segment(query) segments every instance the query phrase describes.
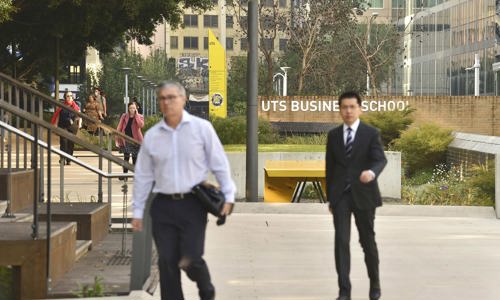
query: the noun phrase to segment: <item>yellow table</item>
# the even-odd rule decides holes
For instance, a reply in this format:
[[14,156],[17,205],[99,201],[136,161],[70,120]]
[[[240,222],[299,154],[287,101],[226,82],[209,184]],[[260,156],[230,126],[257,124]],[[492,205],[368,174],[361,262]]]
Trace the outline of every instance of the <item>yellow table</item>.
[[326,186],[325,177],[325,160],[281,160],[277,161],[273,160],[267,160],[264,167],[265,175],[264,202],[300,202],[301,197],[307,182],[312,182],[313,186],[316,191],[321,202],[326,202],[326,198],[323,192],[322,186]]

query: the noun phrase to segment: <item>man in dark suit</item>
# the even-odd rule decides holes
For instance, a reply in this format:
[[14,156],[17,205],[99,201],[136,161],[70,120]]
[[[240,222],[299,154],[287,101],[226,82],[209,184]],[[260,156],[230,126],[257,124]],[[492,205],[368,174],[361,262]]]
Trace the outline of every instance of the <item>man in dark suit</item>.
[[382,205],[381,197],[377,182],[378,177],[387,163],[378,130],[360,121],[361,109],[361,98],[356,92],[346,92],[339,97],[340,114],[345,123],[329,132],[326,150],[326,188],[330,211],[333,215],[335,234],[335,258],[339,289],[339,296],[336,300],[350,300],[351,286],[349,277],[350,269],[350,246],[351,214],[354,214],[355,222],[358,229],[360,240],[365,256],[365,260],[370,280],[370,289],[369,294],[370,300],[378,300],[381,296],[381,292],[379,276],[379,261],[374,229],[375,209]]

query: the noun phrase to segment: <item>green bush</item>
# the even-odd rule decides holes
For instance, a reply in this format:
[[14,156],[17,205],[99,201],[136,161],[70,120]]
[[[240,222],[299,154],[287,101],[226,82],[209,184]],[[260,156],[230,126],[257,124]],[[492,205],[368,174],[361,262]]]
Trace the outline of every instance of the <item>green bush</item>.
[[481,165],[475,165],[470,168],[469,173],[469,182],[470,186],[477,188],[480,192],[483,197],[492,201],[493,203],[495,196],[495,174],[494,161],[490,159],[487,164]]
[[14,282],[15,273],[14,269],[10,266],[0,266],[0,299],[15,299]]
[[436,165],[444,161],[448,145],[452,142],[453,138],[451,134],[451,130],[443,128],[435,124],[424,124],[417,127],[414,127],[402,132],[401,137],[393,141],[390,146],[391,150],[401,151],[404,165],[408,174],[412,175],[421,170],[432,168]]
[[375,127],[379,129],[381,133],[381,137],[383,145],[387,149],[390,143],[394,140],[400,137],[401,133],[405,130],[414,122],[414,118],[411,114],[416,110],[409,108],[402,111],[394,111],[378,112],[374,112],[361,116],[362,121]]
[[[219,118],[213,118],[211,121],[223,145],[232,144],[246,144],[246,117],[242,116],[235,116],[237,117]],[[258,126],[258,135],[259,143],[264,144],[268,144],[275,143],[279,140],[279,136],[271,125],[269,121],[263,119],[259,119]]]
[[94,282],[95,283],[91,284],[80,285],[80,290],[75,293],[79,298],[100,297],[104,297],[105,295],[105,290],[103,282],[103,278],[99,276],[95,276],[94,278]]
[[432,173],[431,179],[427,183],[420,185],[411,185],[408,181],[403,183],[402,192],[402,201],[408,204],[429,205],[442,205],[493,206],[493,200],[488,197],[476,186],[471,178],[464,176],[460,168],[453,166],[450,168],[444,164],[440,164],[435,167]]
[[144,123],[144,127],[142,129],[143,134],[145,134],[148,130],[159,122],[162,118],[161,116],[157,115],[153,115],[151,116],[145,117]]
[[327,141],[327,135],[325,132],[324,134],[306,135],[293,135],[285,137],[283,141],[283,144],[297,145],[326,145]]

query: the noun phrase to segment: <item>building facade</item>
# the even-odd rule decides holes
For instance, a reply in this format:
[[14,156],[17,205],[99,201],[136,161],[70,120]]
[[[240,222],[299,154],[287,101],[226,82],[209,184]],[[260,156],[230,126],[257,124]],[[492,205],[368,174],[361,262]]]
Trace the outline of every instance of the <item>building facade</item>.
[[400,95],[474,95],[474,70],[466,70],[474,65],[475,54],[479,54],[480,64],[480,82],[479,89],[480,95],[496,95],[496,80],[492,67],[498,53],[497,41],[499,41],[498,20],[498,13],[500,6],[500,1],[496,0],[392,0],[392,18],[402,34],[400,53],[393,82],[393,94]]

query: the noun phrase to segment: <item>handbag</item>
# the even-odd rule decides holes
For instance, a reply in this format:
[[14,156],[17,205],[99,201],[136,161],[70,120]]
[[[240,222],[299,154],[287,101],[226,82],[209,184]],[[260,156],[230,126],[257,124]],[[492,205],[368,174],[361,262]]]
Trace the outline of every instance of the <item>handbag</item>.
[[195,196],[200,202],[205,209],[205,210],[218,218],[217,225],[223,225],[225,222],[226,216],[221,215],[225,202],[225,197],[223,193],[218,189],[214,186],[205,182],[202,182],[192,188],[192,191]]

